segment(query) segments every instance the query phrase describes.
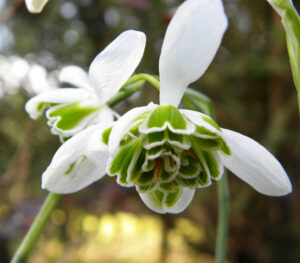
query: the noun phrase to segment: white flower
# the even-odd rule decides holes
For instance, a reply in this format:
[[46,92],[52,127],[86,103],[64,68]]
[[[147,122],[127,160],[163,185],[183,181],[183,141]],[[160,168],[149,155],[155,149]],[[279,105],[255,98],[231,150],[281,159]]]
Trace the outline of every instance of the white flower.
[[77,191],[105,175],[104,168],[107,162],[106,170],[109,175],[117,175],[117,182],[124,186],[135,186],[145,204],[151,209],[159,213],[178,213],[184,210],[192,200],[196,188],[206,187],[211,184],[211,179],[219,180],[223,173],[224,166],[230,170],[261,193],[274,196],[285,195],[291,191],[291,184],[284,170],[275,157],[259,144],[246,136],[226,129],[222,129],[207,115],[194,111],[176,109],[188,85],[200,77],[205,71],[215,55],[227,26],[227,20],[221,0],[187,0],[178,9],[168,28],[163,45],[159,64],[160,78],[160,106],[151,103],[147,106],[135,108],[129,111],[116,122],[91,126],[68,140],[56,153],[50,165],[43,175],[42,186],[52,192],[61,193],[68,193]]
[[[81,129],[86,128],[68,140],[59,148],[46,171],[42,174],[42,187],[56,193],[70,193],[80,190],[105,175],[105,168],[109,155],[107,150],[108,136],[113,124],[112,119],[112,112],[105,104],[120,88],[130,76],[138,65],[143,54],[145,43],[145,35],[141,32],[130,30],[123,33],[95,58],[90,67],[88,76],[81,68],[73,66],[67,67],[63,69],[60,75],[60,80],[70,83],[79,87],[79,89],[69,88],[59,89],[39,95],[27,103],[26,107],[27,111],[35,117],[41,114],[43,103],[47,103],[56,104],[47,111],[47,117],[51,120],[51,113],[59,111],[66,111],[62,118],[51,122],[56,130],[61,129],[64,135],[69,134],[73,134]],[[58,125],[62,119],[68,128],[71,122],[81,114],[81,110],[85,110],[89,108],[96,108],[96,116],[92,114],[85,118],[80,118],[80,122],[73,129],[63,129]],[[85,128],[91,119],[97,117],[97,122]],[[69,108],[74,111],[68,112]]]
[[117,182],[124,186],[135,186],[145,204],[151,209],[159,213],[178,213],[184,210],[192,200],[196,188],[205,187],[211,185],[211,179],[218,180],[222,177],[224,166],[259,192],[267,195],[278,196],[288,194],[291,190],[291,184],[283,168],[273,155],[262,146],[250,138],[236,132],[221,128],[207,115],[192,110],[180,110],[176,108],[189,84],[196,80],[205,72],[216,53],[227,26],[227,20],[221,0],[187,0],[178,9],[167,30],[163,45],[159,63],[160,79],[160,105],[149,104],[148,106],[132,109],[119,119],[112,128],[109,138],[108,149],[111,155],[106,172],[112,176],[117,174]]
[[34,13],[40,13],[49,0],[25,0],[26,5],[29,11],[29,12]]
[[46,112],[48,123],[52,128],[52,132],[63,137],[67,137],[72,136],[93,123],[109,122],[113,120],[113,111],[104,104],[116,93],[131,75],[139,64],[145,48],[145,37],[144,33],[132,30],[124,32],[120,35],[95,58],[91,64],[88,73],[76,66],[70,66],[63,68],[59,75],[60,81],[68,83],[79,88],[63,88],[51,90],[40,94],[34,97],[27,102],[25,109],[33,119],[38,118],[43,112],[45,108],[49,108]]

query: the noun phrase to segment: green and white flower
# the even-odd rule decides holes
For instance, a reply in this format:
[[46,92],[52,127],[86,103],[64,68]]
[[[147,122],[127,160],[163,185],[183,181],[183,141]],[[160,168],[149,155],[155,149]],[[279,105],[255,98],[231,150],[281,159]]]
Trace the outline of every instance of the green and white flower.
[[283,168],[273,155],[262,146],[250,138],[233,131],[220,128],[213,119],[206,115],[195,111],[176,109],[185,91],[190,83],[196,80],[205,72],[216,53],[227,26],[227,20],[221,0],[187,0],[178,9],[167,30],[162,49],[159,66],[160,76],[160,106],[151,103],[147,106],[133,109],[120,118],[107,132],[110,132],[108,146],[110,157],[107,168],[107,173],[112,176],[116,175],[118,183],[123,186],[135,186],[141,198],[148,207],[157,213],[178,213],[184,210],[192,200],[196,189],[209,186],[213,180],[218,180],[222,177],[224,166],[261,193],[276,196],[285,195],[291,191],[291,184]]
[[30,11],[28,12],[35,13],[40,13],[49,0],[25,0],[26,5],[28,10]]
[[250,138],[233,131],[220,128],[212,118],[196,111],[178,109],[177,107],[188,85],[199,78],[205,72],[216,53],[227,26],[227,20],[221,0],[187,0],[178,9],[168,28],[163,45],[159,64],[160,78],[160,106],[151,103],[147,106],[135,108],[129,111],[116,122],[91,126],[77,134],[62,145],[55,155],[50,165],[44,173],[42,179],[42,187],[56,193],[69,193],[77,191],[102,177],[105,173],[105,166],[108,174],[112,176],[117,175],[117,182],[123,186],[135,186],[141,198],[149,208],[159,213],[178,213],[184,210],[192,200],[196,189],[209,186],[213,180],[218,180],[222,177],[224,166],[262,194],[277,196],[288,194],[291,190],[291,184],[284,169],[272,154],[262,146]]
[[68,137],[72,136],[93,123],[109,122],[113,120],[113,112],[105,103],[114,95],[115,95],[122,86],[132,74],[138,65],[142,57],[144,51],[146,38],[143,32],[129,30],[122,33],[95,58],[91,64],[88,73],[76,66],[69,66],[62,69],[59,75],[60,81],[68,83],[79,88],[61,88],[45,92],[34,97],[27,102],[25,109],[33,119],[38,118],[47,107],[46,116],[54,134],[58,134],[62,137]]

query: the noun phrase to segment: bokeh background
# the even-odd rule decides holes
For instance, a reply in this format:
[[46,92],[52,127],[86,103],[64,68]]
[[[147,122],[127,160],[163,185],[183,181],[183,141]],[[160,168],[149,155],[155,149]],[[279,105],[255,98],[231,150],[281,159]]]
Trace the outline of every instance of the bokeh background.
[[[0,263],[7,263],[29,227],[48,193],[40,188],[40,177],[60,144],[58,138],[50,134],[45,117],[33,122],[24,112],[24,103],[33,95],[56,85],[57,71],[64,65],[75,64],[87,69],[93,58],[121,32],[127,29],[137,29],[145,32],[147,36],[147,45],[144,58],[137,71],[158,75],[158,63],[161,46],[166,28],[174,10],[183,1],[175,0],[51,0],[41,15],[29,15],[22,0],[0,0]],[[300,263],[300,163],[300,124],[296,90],[293,83],[285,42],[285,37],[279,18],[265,0],[223,0],[229,19],[229,27],[216,57],[204,76],[190,87],[207,94],[214,102],[217,118],[220,125],[240,132],[255,139],[271,150],[284,166],[293,184],[293,193],[285,197],[273,198],[261,195],[230,173],[231,207],[227,262],[235,263],[272,262]],[[48,224],[28,262],[33,263],[159,262],[185,263],[194,262],[213,262],[217,220],[216,183],[206,189],[198,190],[193,201],[186,211],[178,215],[157,215],[146,208],[133,188],[123,188],[116,184],[115,178],[106,178],[77,193],[64,196],[58,208],[54,211]],[[158,102],[158,93],[152,86],[146,85],[140,92],[115,108],[121,115],[133,106],[144,105],[151,101]]]

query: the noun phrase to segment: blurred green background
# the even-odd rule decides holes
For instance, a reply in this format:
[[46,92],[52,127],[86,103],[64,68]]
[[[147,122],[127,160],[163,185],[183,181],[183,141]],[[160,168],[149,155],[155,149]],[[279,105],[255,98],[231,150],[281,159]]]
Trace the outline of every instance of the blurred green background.
[[[57,70],[65,65],[74,64],[87,69],[93,58],[120,33],[127,29],[136,29],[146,32],[147,44],[144,57],[137,71],[158,75],[158,62],[163,37],[174,8],[182,2],[177,0],[51,0],[41,15],[29,15],[22,0],[0,0],[0,263],[7,263],[30,226],[47,193],[40,188],[40,178],[60,143],[57,137],[51,135],[44,117],[37,121],[31,121],[24,111],[24,103],[38,89],[42,89],[47,81],[54,83]],[[229,27],[216,57],[204,76],[190,87],[207,94],[214,102],[218,123],[223,127],[235,130],[255,139],[271,150],[285,168],[293,184],[293,193],[285,197],[274,198],[261,195],[230,173],[231,209],[227,262],[237,263],[272,262],[300,263],[300,180],[298,176],[300,168],[300,130],[296,91],[294,87],[285,44],[285,36],[278,16],[266,2],[261,0],[224,0],[226,12],[229,18]],[[142,202],[133,188],[122,188],[115,183],[115,178],[107,177],[80,192],[64,196],[59,207],[53,212],[51,219],[28,262],[32,263],[137,262],[213,262],[217,220],[216,183],[206,189],[198,190],[194,199],[186,211],[178,215],[158,215],[151,212]],[[121,115],[133,106],[144,105],[151,101],[158,102],[158,92],[148,84],[137,95],[115,108]],[[33,86],[28,79],[28,73],[34,66],[39,68],[30,75],[41,80]]]

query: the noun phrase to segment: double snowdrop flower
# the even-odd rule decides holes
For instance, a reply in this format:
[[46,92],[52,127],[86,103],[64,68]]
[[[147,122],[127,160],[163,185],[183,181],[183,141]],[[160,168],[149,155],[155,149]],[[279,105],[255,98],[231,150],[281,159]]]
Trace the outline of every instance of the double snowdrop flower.
[[205,114],[194,111],[178,109],[177,107],[188,85],[199,78],[205,72],[215,55],[227,26],[227,20],[221,0],[187,0],[180,6],[168,27],[162,48],[159,65],[160,77],[160,106],[152,103],[147,106],[132,109],[114,123],[103,124],[91,126],[68,140],[56,153],[50,165],[43,175],[42,186],[50,191],[58,193],[70,193],[81,189],[104,175],[104,169],[111,176],[117,176],[117,182],[123,186],[135,186],[141,198],[148,207],[157,213],[179,213],[187,207],[193,198],[196,189],[209,186],[213,180],[218,180],[222,177],[224,166],[262,194],[277,196],[284,195],[291,191],[291,184],[283,168],[273,155],[262,146],[253,140],[239,133],[225,129],[221,129],[215,121]]
[[113,95],[115,95],[118,91],[131,75],[139,63],[143,54],[145,46],[145,35],[141,32],[130,30],[124,32],[119,36],[99,54],[96,57],[91,64],[88,73],[79,67],[75,66],[69,66],[62,69],[59,75],[59,80],[79,88],[60,88],[45,92],[39,95],[34,97],[27,102],[25,108],[32,118],[37,119],[43,112],[47,107],[46,116],[51,127],[52,133],[60,135],[62,137],[70,137],[92,124],[109,122],[113,121],[114,112],[105,104]]
[[187,0],[180,7],[175,14],[167,30],[163,44],[159,63],[160,81],[160,106],[151,103],[147,106],[133,109],[120,118],[113,127],[109,137],[108,148],[111,155],[106,172],[111,175],[116,175],[118,183],[124,186],[135,186],[141,198],[148,207],[157,213],[178,213],[184,210],[192,200],[196,189],[209,186],[212,180],[218,180],[222,177],[224,166],[247,183],[263,194],[276,196],[288,194],[291,190],[291,184],[283,168],[273,155],[255,141],[243,135],[233,131],[220,128],[213,119],[206,115],[195,111],[176,109],[189,84],[196,80],[205,72],[215,55],[227,26],[227,20],[221,0]]

